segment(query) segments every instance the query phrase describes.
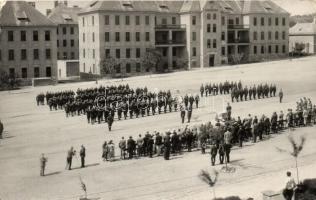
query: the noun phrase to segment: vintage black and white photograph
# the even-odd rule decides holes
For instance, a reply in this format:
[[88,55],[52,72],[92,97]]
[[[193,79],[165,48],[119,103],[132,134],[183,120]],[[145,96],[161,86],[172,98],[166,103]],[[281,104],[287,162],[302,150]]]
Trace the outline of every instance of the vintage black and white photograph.
[[0,200],[316,200],[316,0],[47,0],[0,0]]

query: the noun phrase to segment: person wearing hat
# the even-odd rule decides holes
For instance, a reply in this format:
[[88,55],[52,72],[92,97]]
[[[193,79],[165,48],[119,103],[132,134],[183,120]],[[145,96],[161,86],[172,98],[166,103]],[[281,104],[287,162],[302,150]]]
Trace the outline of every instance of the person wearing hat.
[[3,137],[2,133],[3,134],[4,127],[2,122],[1,121],[0,119],[0,139],[4,138]]
[[132,159],[133,158],[133,154],[135,146],[136,145],[134,140],[133,139],[131,135],[127,141],[127,148],[129,156],[129,159]]
[[282,89],[280,89],[279,94],[279,102],[282,103],[283,96],[283,92]]
[[84,146],[82,144],[81,146],[80,152],[81,164],[81,168],[84,168],[85,166],[85,161],[86,151]]
[[163,139],[159,132],[157,132],[156,135],[155,141],[155,145],[157,149],[157,156],[160,156],[161,154],[162,147],[163,143],[162,139],[163,141]]
[[291,172],[288,171],[286,174],[287,178],[285,189],[283,191],[283,195],[286,200],[292,200],[293,194],[294,194],[294,190],[296,186],[296,184],[294,180],[295,179],[291,177]]
[[183,104],[180,105],[180,110],[181,122],[184,123],[185,115],[186,113],[185,108]]
[[215,141],[213,139],[211,142],[210,148],[211,162],[212,166],[213,166],[215,165],[216,157],[218,149]]
[[41,168],[40,172],[40,176],[45,176],[45,169],[47,161],[47,159],[44,155],[44,153],[42,153],[42,155],[40,159],[40,168]]
[[72,160],[72,159],[76,152],[71,145],[71,148],[68,150],[67,155],[67,161],[66,170],[68,167],[68,170],[71,170]]
[[165,160],[169,160],[170,156],[170,150],[171,146],[170,135],[171,134],[169,130],[166,134],[165,138],[164,139],[164,158]]

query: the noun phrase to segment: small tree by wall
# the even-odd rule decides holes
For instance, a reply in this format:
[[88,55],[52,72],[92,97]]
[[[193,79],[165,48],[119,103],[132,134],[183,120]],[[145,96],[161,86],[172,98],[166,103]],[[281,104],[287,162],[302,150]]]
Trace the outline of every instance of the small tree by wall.
[[107,74],[111,74],[112,77],[114,77],[116,69],[116,67],[120,64],[120,60],[112,57],[108,57],[101,61],[100,65],[101,67],[101,73],[103,76]]
[[20,86],[20,80],[18,79],[18,75],[15,73],[11,75],[10,75],[6,72],[2,70],[0,70],[0,89],[8,90],[16,88]]
[[157,72],[162,72],[163,70],[163,68],[159,66],[161,66],[162,58],[162,54],[157,50],[153,48],[152,49],[148,49],[141,59],[141,62],[144,67],[145,67],[146,71],[153,71],[154,68]]

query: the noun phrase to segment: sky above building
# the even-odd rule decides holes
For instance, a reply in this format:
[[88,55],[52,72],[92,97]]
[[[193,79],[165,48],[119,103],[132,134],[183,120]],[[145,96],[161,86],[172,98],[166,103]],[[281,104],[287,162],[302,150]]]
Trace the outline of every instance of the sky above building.
[[[273,1],[293,15],[300,15],[316,13],[316,0],[271,0]],[[26,0],[29,1],[34,1],[38,4],[36,6],[38,10],[39,10],[44,14],[46,13],[46,9],[50,9],[54,7],[54,0]],[[76,5],[82,7],[86,6],[88,3],[92,1],[93,0],[68,0],[68,6],[72,6]],[[6,0],[0,0],[0,8],[2,4],[3,5]]]

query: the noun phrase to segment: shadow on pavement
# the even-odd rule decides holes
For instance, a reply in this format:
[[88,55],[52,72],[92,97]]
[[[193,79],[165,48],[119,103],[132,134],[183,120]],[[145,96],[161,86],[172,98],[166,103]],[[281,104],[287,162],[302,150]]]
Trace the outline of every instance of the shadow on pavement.
[[53,172],[45,174],[45,176],[49,176],[56,175],[61,173],[61,171],[56,171],[58,172]]

